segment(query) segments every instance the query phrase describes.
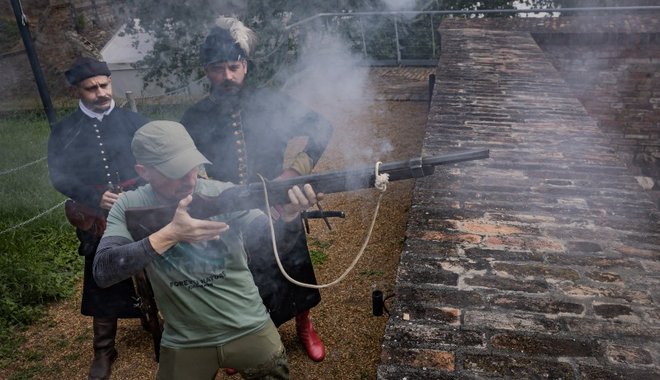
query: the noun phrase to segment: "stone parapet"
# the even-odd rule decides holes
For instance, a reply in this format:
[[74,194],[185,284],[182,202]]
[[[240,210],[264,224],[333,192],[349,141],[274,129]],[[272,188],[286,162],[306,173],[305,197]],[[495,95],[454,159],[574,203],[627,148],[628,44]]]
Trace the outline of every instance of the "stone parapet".
[[491,158],[442,168],[433,176],[417,180],[390,316],[386,327],[378,379],[471,379],[494,378],[525,379],[650,379],[659,377],[660,310],[657,305],[660,238],[658,209],[617,151],[618,146],[575,94],[575,90],[529,32],[474,29],[443,29],[441,54],[422,154],[435,155],[461,149],[490,148]]

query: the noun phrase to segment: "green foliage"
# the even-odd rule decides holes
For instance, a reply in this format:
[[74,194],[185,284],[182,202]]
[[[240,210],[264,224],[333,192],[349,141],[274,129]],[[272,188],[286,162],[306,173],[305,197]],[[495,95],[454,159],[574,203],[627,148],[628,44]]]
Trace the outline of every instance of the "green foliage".
[[308,236],[308,244],[312,265],[316,267],[321,265],[328,260],[328,255],[324,250],[328,248],[333,244],[330,242],[325,242],[318,239],[314,237]]
[[[178,84],[187,83],[202,76],[202,72],[198,62],[198,48],[206,34],[207,28],[216,16],[229,9],[222,6],[220,2],[210,0],[190,1],[169,0],[165,1],[151,0],[126,0],[126,7],[120,9],[128,23],[126,31],[130,34],[134,34],[141,30],[153,35],[154,47],[153,51],[147,54],[136,66],[140,68],[147,68],[143,70],[145,82],[150,82],[169,90]],[[136,38],[133,45],[139,46],[140,41]],[[139,18],[139,25],[135,22]]]
[[325,249],[331,247],[329,246],[333,246],[331,241],[322,241],[317,238],[313,237],[308,237],[308,244],[311,246],[317,247],[321,249]]
[[383,270],[375,269],[368,269],[360,272],[358,273],[367,277],[379,277],[384,275],[384,271]]
[[[248,80],[253,85],[261,86],[270,85],[277,86],[283,78],[277,74],[295,62],[301,46],[310,35],[323,34],[333,34],[343,37],[354,52],[376,61],[417,60],[437,59],[439,54],[438,42],[435,34],[442,16],[425,14],[414,16],[388,14],[355,16],[351,13],[370,11],[391,11],[385,0],[339,0],[330,2],[323,0],[255,0],[240,2],[157,0],[127,0],[121,11],[125,19],[131,20],[140,19],[139,27],[153,36],[154,50],[146,55],[144,59],[135,65],[142,69],[146,85],[152,83],[169,90],[182,87],[204,75],[198,60],[199,46],[218,15],[235,15],[259,35],[257,50],[253,55]],[[513,9],[513,0],[487,0],[478,2],[467,0],[418,0],[408,2],[411,10],[425,11],[454,10]],[[573,4],[572,0],[524,0],[519,2],[537,8]],[[308,20],[319,13],[342,13],[342,16],[330,16]],[[134,34],[139,28],[133,21],[129,21],[128,33]],[[498,15],[482,14],[474,17],[493,17]],[[295,27],[288,26],[307,20]]]
[[315,268],[321,265],[327,260],[328,256],[324,251],[316,249],[310,249],[309,251],[311,259],[312,264]]
[[[47,211],[62,202],[64,198],[53,189],[48,179],[46,161],[38,159],[45,157],[48,132],[48,124],[43,115],[23,113],[0,119],[0,149],[4,153],[0,159],[0,209],[0,294],[0,366],[5,365],[15,353],[15,348],[20,342],[17,332],[42,316],[47,303],[72,295],[75,283],[80,277],[83,262],[77,253],[77,240],[73,229],[66,221],[61,207],[56,207],[52,212]],[[41,216],[28,223],[23,223],[39,215]],[[20,168],[24,164],[30,162],[34,164]]]
[[[266,82],[274,76],[274,63],[288,62],[292,39],[290,33],[283,28],[290,14],[285,6],[292,1],[249,1],[242,5],[205,0],[195,2],[172,0],[126,0],[127,5],[119,10],[128,21],[126,32],[135,36],[134,46],[139,46],[137,32],[141,30],[153,36],[154,49],[135,65],[142,70],[145,83],[152,83],[168,90],[178,88],[202,77],[204,73],[199,61],[199,47],[216,18],[221,15],[236,15],[259,34],[260,40],[254,61],[259,64],[251,67],[250,81]],[[298,10],[308,9],[309,2],[297,1]],[[139,25],[134,21],[139,18]],[[268,64],[262,64],[267,59]]]

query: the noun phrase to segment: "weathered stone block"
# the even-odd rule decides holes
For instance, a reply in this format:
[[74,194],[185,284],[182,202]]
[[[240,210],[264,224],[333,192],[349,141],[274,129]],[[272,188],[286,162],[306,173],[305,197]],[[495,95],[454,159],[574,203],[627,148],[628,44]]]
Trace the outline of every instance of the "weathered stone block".
[[631,308],[627,305],[613,304],[598,304],[594,303],[593,308],[595,314],[604,318],[615,318],[624,315],[631,315],[633,312]]
[[415,349],[393,348],[388,348],[383,350],[382,359],[382,363],[390,365],[403,365],[421,368],[428,368],[436,370],[440,370],[450,372],[454,371],[456,366],[455,361],[455,357],[452,352],[428,349]]
[[660,372],[651,370],[646,371],[628,368],[616,367],[603,367],[584,365],[580,365],[578,369],[582,379],[587,380],[657,380],[660,376]]
[[475,276],[473,277],[468,277],[464,279],[464,284],[472,286],[485,287],[499,290],[518,291],[532,293],[541,293],[548,290],[549,286],[545,281],[539,280],[528,281],[506,278],[498,276]]
[[610,283],[621,282],[621,276],[615,273],[606,272],[598,271],[594,271],[586,273],[586,276],[596,281]]
[[396,289],[397,301],[409,305],[425,303],[430,305],[434,305],[446,307],[450,306],[457,307],[463,307],[467,306],[480,307],[484,306],[484,300],[478,292],[470,291],[464,291],[447,288],[435,288],[407,286],[402,286]]
[[548,319],[535,315],[519,313],[501,313],[492,311],[490,312],[464,310],[464,326],[472,328],[479,327],[483,328],[501,330],[540,332],[552,331],[556,332],[561,330],[561,326],[556,321]]
[[491,339],[491,343],[494,348],[517,352],[527,354],[533,356],[543,355],[550,356],[566,356],[570,357],[593,356],[599,351],[599,345],[594,341],[590,341],[566,338],[557,338],[542,334],[530,335],[523,335],[512,333],[495,334]]
[[568,363],[538,360],[525,357],[518,357],[494,355],[482,355],[466,354],[462,364],[465,369],[470,371],[499,378],[522,379],[534,378],[570,380],[576,379],[572,368]]
[[649,351],[640,347],[628,346],[616,344],[611,344],[606,347],[606,356],[610,362],[618,364],[645,365],[649,365],[653,364],[653,358]]
[[580,274],[573,269],[555,266],[528,264],[514,264],[497,262],[493,264],[493,269],[507,273],[509,275],[517,277],[528,277],[553,278],[559,280],[575,280],[580,278]]
[[384,341],[384,346],[390,346],[411,348],[420,347],[424,348],[447,349],[447,347],[470,348],[482,349],[486,347],[486,340],[485,333],[480,331],[463,329],[453,329],[437,325],[427,324],[396,323],[388,326],[386,335]]
[[491,299],[492,304],[501,307],[509,309],[520,310],[535,312],[549,314],[567,313],[580,314],[584,312],[584,306],[578,303],[562,301],[544,298],[517,297],[510,295],[503,295],[499,296],[496,296]]

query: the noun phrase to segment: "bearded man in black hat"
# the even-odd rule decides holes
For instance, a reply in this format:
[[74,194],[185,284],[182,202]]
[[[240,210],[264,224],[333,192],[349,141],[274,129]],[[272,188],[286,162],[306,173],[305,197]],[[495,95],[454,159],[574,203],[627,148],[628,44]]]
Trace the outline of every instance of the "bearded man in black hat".
[[110,379],[111,366],[118,356],[115,345],[118,318],[139,318],[141,314],[135,303],[135,294],[131,278],[108,288],[100,288],[94,280],[92,268],[96,249],[105,228],[107,213],[118,198],[118,192],[136,187],[139,178],[134,168],[136,162],[131,152],[131,141],[136,130],[149,121],[144,116],[117,107],[113,98],[111,79],[111,73],[106,63],[92,58],[82,57],[75,60],[64,75],[79,99],[78,109],[53,126],[48,143],[48,165],[50,179],[54,188],[71,199],[66,202],[65,209],[68,219],[76,228],[76,233],[80,243],[78,251],[85,259],[81,313],[93,317],[93,339],[94,357],[89,371],[88,380]]
[[[256,34],[235,18],[220,17],[206,38],[201,48],[200,58],[211,85],[210,94],[187,110],[180,121],[188,130],[198,148],[214,165],[207,168],[207,175],[214,179],[242,184],[259,181],[259,174],[267,179],[287,178],[310,174],[329,142],[333,128],[325,119],[284,93],[265,88],[257,89],[244,85],[248,71],[248,60],[256,42]],[[297,333],[309,357],[315,361],[322,361],[325,356],[325,348],[312,323],[309,311],[320,302],[320,293],[317,289],[305,288],[291,283],[281,274],[274,257],[250,257],[250,268],[263,300],[276,327],[295,317]],[[283,265],[289,275],[300,282],[317,284],[304,233],[303,232],[294,249],[282,258]],[[291,165],[284,168],[284,158],[288,142],[297,137],[307,138],[307,144],[295,157]],[[298,224],[303,228],[302,221]]]

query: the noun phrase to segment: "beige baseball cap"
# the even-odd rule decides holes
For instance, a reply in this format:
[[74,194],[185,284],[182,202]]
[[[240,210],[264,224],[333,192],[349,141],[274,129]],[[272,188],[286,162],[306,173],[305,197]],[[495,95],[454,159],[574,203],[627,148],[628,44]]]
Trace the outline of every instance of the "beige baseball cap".
[[155,120],[144,125],[136,131],[132,141],[131,148],[137,163],[155,168],[162,174],[171,179],[178,179],[183,177],[194,168],[203,164],[211,164],[206,157],[199,152],[184,126],[177,122],[165,120]]

